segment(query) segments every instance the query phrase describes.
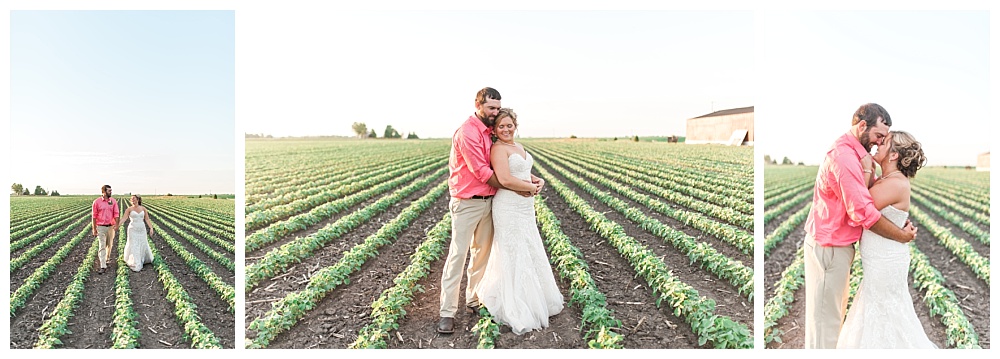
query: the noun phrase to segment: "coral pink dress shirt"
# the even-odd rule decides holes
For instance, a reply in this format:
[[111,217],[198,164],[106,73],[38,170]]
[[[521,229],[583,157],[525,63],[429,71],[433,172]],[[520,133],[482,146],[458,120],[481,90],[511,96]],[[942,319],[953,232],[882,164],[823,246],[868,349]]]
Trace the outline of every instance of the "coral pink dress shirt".
[[814,238],[815,242],[823,246],[848,246],[859,240],[864,229],[869,228],[877,222],[881,216],[874,204],[870,192],[864,182],[862,168],[860,161],[867,153],[857,138],[848,133],[839,138],[828,152],[817,174],[814,192],[813,204],[805,224],[806,233]]
[[97,225],[113,225],[114,218],[118,218],[120,211],[118,207],[117,202],[114,198],[110,198],[112,204],[108,205],[108,200],[101,197],[95,199],[92,206],[92,217],[96,219]]
[[497,189],[487,184],[494,172],[490,165],[490,150],[492,145],[491,130],[483,124],[477,116],[473,115],[468,118],[454,134],[449,159],[449,190],[452,197],[467,199],[475,195],[486,196],[494,195]]

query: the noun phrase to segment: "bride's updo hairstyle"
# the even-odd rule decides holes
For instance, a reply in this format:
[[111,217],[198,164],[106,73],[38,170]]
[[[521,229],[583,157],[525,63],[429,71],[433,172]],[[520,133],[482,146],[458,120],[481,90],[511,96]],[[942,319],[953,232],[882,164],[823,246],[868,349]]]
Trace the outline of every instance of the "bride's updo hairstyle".
[[494,129],[504,117],[510,117],[516,129],[518,127],[517,116],[515,112],[510,108],[501,108],[498,113],[495,120],[494,125]]
[[135,196],[137,200],[137,202],[136,204],[141,206],[142,204],[142,200],[141,196],[137,194],[133,194],[133,196]]
[[913,178],[918,170],[926,164],[927,159],[923,152],[921,143],[917,141],[911,134],[901,131],[891,131],[890,134],[892,142],[892,146],[891,151],[898,154],[897,163],[897,167],[903,175],[909,178]]

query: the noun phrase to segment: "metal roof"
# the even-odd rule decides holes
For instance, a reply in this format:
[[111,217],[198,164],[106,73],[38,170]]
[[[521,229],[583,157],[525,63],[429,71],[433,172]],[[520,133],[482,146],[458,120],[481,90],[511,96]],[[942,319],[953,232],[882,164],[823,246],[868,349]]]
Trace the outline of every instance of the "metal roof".
[[696,117],[694,118],[702,118],[724,116],[729,115],[746,113],[750,113],[754,112],[754,105],[749,107],[745,107],[729,109],[717,111],[704,115]]

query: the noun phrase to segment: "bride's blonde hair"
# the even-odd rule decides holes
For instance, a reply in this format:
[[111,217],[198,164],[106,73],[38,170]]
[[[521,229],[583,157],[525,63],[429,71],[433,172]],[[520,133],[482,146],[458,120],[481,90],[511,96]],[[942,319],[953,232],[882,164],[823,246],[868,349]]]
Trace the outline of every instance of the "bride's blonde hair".
[[516,129],[518,127],[517,116],[515,112],[510,108],[501,108],[497,114],[496,119],[494,123],[494,127],[496,127],[504,117],[510,117]]
[[897,160],[897,167],[903,175],[909,178],[913,178],[918,170],[926,164],[927,159],[922,149],[922,144],[916,140],[911,134],[903,131],[890,131],[890,136],[892,143],[891,151],[897,153],[899,156]]

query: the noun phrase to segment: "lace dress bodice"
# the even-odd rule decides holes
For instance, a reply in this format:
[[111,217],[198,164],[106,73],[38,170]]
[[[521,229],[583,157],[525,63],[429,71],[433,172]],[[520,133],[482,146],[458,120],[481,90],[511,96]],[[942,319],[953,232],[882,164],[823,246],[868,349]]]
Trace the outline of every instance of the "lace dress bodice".
[[146,227],[144,220],[145,211],[131,211],[129,215],[130,222],[128,227],[130,230],[134,228],[141,228],[144,232]]

